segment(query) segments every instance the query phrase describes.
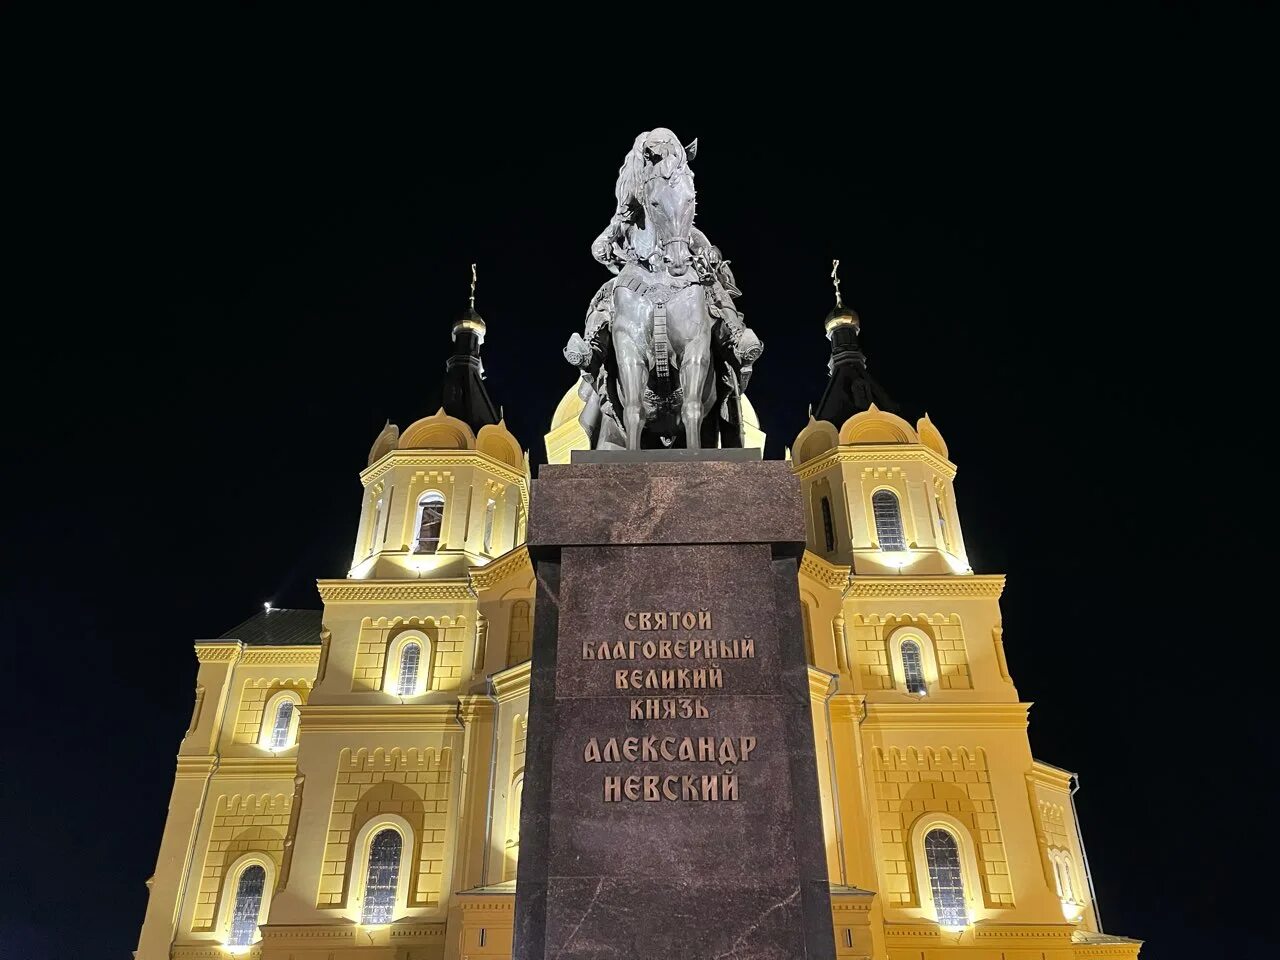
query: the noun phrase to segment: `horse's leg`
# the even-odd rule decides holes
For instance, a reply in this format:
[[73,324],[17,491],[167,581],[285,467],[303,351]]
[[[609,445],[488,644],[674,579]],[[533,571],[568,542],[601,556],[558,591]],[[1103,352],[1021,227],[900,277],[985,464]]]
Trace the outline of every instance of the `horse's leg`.
[[644,300],[628,289],[618,288],[615,292],[615,313],[612,328],[614,351],[619,383],[618,393],[623,406],[622,412],[628,450],[639,450],[643,425],[643,395],[648,382],[649,370],[646,331],[649,308]]
[[700,449],[702,445],[701,429],[706,410],[704,393],[710,366],[711,329],[700,288],[694,287],[694,295],[681,299],[673,312],[678,339],[682,341],[679,362],[680,383],[683,395],[681,416],[687,449]]

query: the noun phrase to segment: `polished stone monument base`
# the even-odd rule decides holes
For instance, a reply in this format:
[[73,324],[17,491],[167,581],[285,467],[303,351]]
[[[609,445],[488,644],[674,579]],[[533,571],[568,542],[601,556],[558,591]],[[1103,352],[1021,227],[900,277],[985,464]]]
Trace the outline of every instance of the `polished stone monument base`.
[[828,960],[834,948],[796,570],[805,535],[798,484],[785,462],[702,460],[687,462],[587,463],[543,467],[533,489],[528,541],[536,562],[538,586],[513,953],[518,960],[633,958],[637,960]]

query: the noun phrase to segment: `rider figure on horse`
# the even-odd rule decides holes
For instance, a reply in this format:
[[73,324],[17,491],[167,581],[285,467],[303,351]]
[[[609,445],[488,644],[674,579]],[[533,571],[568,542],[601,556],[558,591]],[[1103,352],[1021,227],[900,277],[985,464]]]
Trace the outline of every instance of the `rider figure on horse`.
[[[596,294],[587,313],[584,337],[574,333],[564,351],[568,361],[580,370],[584,382],[579,392],[587,402],[581,419],[595,447],[601,439],[601,412],[620,425],[608,378],[607,365],[615,307],[615,287],[620,285],[643,292],[663,284],[676,290],[695,282],[703,287],[706,309],[712,319],[712,347],[721,445],[741,445],[741,425],[738,403],[763,346],[754,332],[747,327],[732,298],[740,295],[728,262],[703,232],[690,224],[686,241],[694,276],[685,278],[686,266],[672,267],[666,246],[655,246],[647,233],[649,250],[638,249],[636,240],[646,219],[644,187],[653,176],[666,176],[696,154],[697,141],[685,148],[671,131],[661,128],[639,135],[620,170],[615,190],[616,209],[607,227],[592,244],[592,256],[615,274]],[[648,390],[646,411],[663,401]]]

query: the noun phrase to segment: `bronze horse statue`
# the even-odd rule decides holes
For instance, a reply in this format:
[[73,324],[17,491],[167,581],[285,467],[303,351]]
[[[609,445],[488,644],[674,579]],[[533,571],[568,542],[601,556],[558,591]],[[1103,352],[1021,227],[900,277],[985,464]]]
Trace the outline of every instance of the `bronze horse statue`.
[[[593,245],[593,255],[618,275],[598,292],[588,313],[586,339],[574,334],[565,350],[566,358],[583,372],[584,424],[596,447],[642,448],[647,437],[652,445],[698,447],[742,444],[738,401],[763,346],[743,322],[731,298],[739,292],[720,253],[695,226],[696,194],[689,161],[696,153],[696,142],[685,148],[669,130],[660,129],[640,135],[619,174],[616,216]],[[711,411],[719,411],[719,424],[707,418]]]

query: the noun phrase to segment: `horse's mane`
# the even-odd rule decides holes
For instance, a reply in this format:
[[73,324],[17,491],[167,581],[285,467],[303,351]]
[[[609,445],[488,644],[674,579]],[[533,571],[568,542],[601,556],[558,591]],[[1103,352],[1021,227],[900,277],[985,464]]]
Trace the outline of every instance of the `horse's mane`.
[[[615,192],[617,203],[617,213],[620,217],[641,198],[644,185],[655,176],[668,179],[686,166],[686,151],[672,131],[662,128],[658,128],[653,131],[644,132],[637,137],[630,152],[620,168]],[[650,164],[645,158],[645,149],[651,142],[668,148],[657,164]]]

